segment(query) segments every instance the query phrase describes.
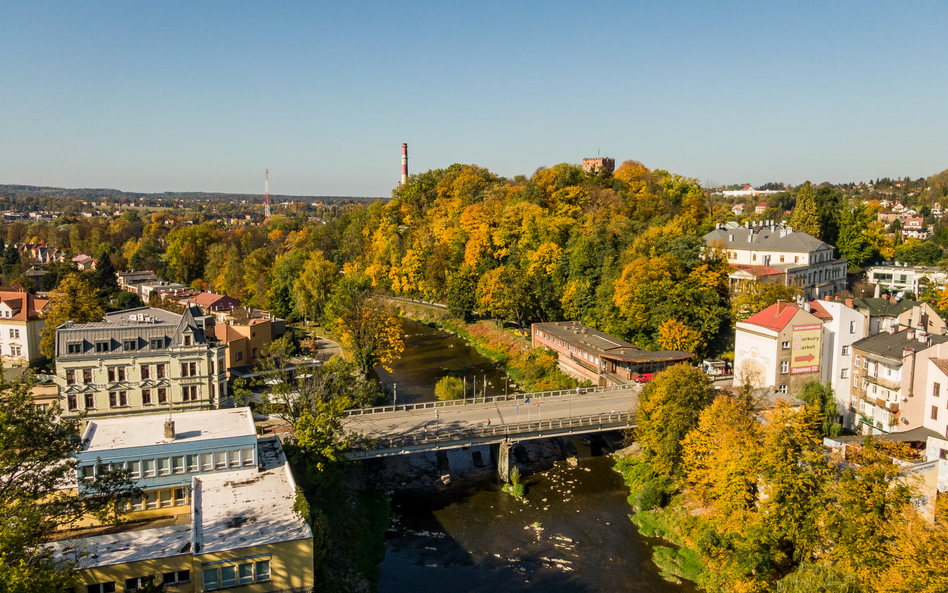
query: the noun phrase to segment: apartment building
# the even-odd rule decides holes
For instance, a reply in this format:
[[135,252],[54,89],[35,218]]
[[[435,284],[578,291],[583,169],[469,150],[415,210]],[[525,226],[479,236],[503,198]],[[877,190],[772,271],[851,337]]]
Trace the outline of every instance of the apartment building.
[[779,301],[744,321],[737,323],[735,341],[735,363],[734,384],[737,388],[749,383],[754,387],[772,387],[776,392],[795,396],[801,389],[803,384],[810,380],[820,380],[823,355],[823,321],[800,305]]
[[40,361],[45,358],[40,352],[39,343],[44,321],[40,316],[40,312],[48,301],[37,298],[18,285],[13,285],[0,288],[0,359],[5,364],[26,365]]
[[888,264],[871,266],[867,269],[867,281],[893,293],[902,291],[915,295],[920,294],[924,288],[930,286],[939,290],[944,290],[948,278],[948,274],[941,267],[927,266],[916,266],[905,264]]
[[215,335],[218,341],[226,347],[226,368],[229,372],[232,368],[258,364],[266,347],[274,339],[271,321],[266,319],[250,319],[244,324],[228,323],[216,324],[215,329]]
[[788,286],[798,286],[807,300],[835,294],[846,289],[848,259],[835,259],[833,247],[805,233],[772,221],[766,221],[763,225],[746,222],[743,228],[734,222],[717,224],[715,229],[704,236],[707,247],[723,249],[734,271],[730,276],[732,294],[740,290],[740,285],[749,282],[758,282],[762,273],[771,281],[778,281]]
[[82,324],[68,322],[57,328],[55,344],[56,382],[59,387],[63,413],[67,415],[85,412],[89,420],[112,416],[125,416],[166,412],[170,407],[182,411],[208,410],[216,407],[227,395],[225,349],[214,337],[214,317],[203,316],[197,308],[189,308],[181,315],[158,309],[143,307],[107,315],[102,322]]
[[131,591],[152,583],[174,592],[201,592],[235,588],[249,592],[309,592],[314,586],[312,529],[294,510],[296,485],[277,438],[258,439],[249,408],[92,420],[83,433],[86,444],[78,456],[77,482],[80,491],[104,469],[121,468],[128,471],[144,493],[131,501],[126,524],[118,526],[100,525],[92,521],[87,529],[52,544],[61,559],[76,561],[80,584],[76,593]]
[[869,298],[853,299],[853,306],[866,316],[866,336],[888,331],[891,327],[912,327],[923,330],[930,334],[940,334],[948,331],[948,326],[930,304],[922,301],[914,301],[883,296],[878,298]]
[[828,383],[832,386],[840,416],[840,425],[852,426],[856,420],[853,412],[849,411],[851,379],[853,362],[852,351],[853,344],[866,337],[866,316],[855,308],[852,298],[844,301],[835,300],[813,301],[810,305],[810,312],[823,322],[823,339],[820,376],[821,382]]

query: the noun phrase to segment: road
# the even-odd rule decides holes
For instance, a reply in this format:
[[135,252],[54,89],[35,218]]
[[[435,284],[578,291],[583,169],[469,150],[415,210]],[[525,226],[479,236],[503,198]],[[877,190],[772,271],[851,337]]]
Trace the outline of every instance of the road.
[[450,407],[381,413],[363,416],[351,416],[344,422],[347,429],[361,432],[368,438],[416,437],[433,436],[442,432],[486,427],[489,419],[491,427],[527,422],[532,422],[616,412],[628,412],[638,401],[640,388],[612,392],[552,397],[538,399],[533,397],[528,405],[523,399],[515,401],[503,401]]

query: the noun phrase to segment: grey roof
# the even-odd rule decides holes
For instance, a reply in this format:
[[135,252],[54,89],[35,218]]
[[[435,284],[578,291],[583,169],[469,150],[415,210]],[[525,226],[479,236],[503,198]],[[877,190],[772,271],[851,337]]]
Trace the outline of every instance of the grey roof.
[[[944,440],[945,436],[927,427],[918,427],[907,431],[871,436],[875,440],[906,442],[918,442],[925,441],[930,437],[932,437]],[[834,441],[840,443],[852,443],[850,442],[862,443],[867,436],[865,435],[855,435],[853,436],[846,436],[828,437],[827,440]]]
[[906,330],[893,333],[883,332],[852,343],[854,348],[891,359],[901,361],[903,349],[908,348],[913,348],[918,352],[935,345],[939,345],[948,342],[948,335],[939,335],[927,334],[925,342],[919,342],[917,338],[908,339],[907,334],[912,331],[913,335],[918,335],[914,330]]
[[[205,344],[205,331],[195,322],[194,313],[200,315],[200,311],[189,307],[183,316],[162,311],[167,314],[149,321],[137,321],[138,310],[152,310],[148,308],[141,308],[115,313],[116,320],[98,322],[82,324],[75,324],[68,322],[57,328],[55,355],[57,359],[89,356],[87,355],[105,356],[143,350],[152,351],[165,349],[173,345],[179,345],[183,343],[182,335],[186,330],[193,334],[195,344]],[[96,344],[100,342],[107,342],[108,346],[105,352],[96,352]],[[70,354],[68,346],[77,342],[80,346],[80,352]],[[150,343],[155,339],[161,340],[160,345],[153,350]],[[132,347],[129,351],[124,350],[125,342],[132,342]],[[130,311],[136,311],[136,321],[132,321]]]
[[[177,313],[157,308],[144,306],[131,309],[108,313],[103,318],[105,322],[113,323],[132,324],[138,324],[145,320],[139,320],[139,316],[150,318],[164,324],[171,324],[176,325],[180,322],[182,315]],[[131,319],[133,315],[136,319]]]
[[721,242],[729,249],[749,249],[809,253],[822,250],[833,249],[833,247],[803,232],[797,231],[786,232],[783,228],[772,229],[768,227],[749,228],[733,228],[715,229],[704,236],[705,243]]
[[649,362],[659,360],[679,360],[690,358],[693,354],[684,352],[670,351],[650,351],[575,321],[536,323],[534,326],[567,343],[578,346],[582,346],[584,350],[600,352],[600,356],[626,361],[641,362]]
[[899,301],[893,299],[873,298],[859,298],[853,300],[854,308],[858,310],[865,309],[869,311],[870,316],[895,317],[921,303],[918,301],[904,299]]

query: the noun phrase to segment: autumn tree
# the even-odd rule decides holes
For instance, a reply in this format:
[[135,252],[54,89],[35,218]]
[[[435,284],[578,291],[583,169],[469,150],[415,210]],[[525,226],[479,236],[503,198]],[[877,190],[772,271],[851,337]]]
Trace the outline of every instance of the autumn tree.
[[637,435],[646,460],[658,474],[673,475],[680,471],[682,442],[687,434],[697,425],[701,411],[712,402],[712,393],[708,378],[698,369],[686,364],[678,364],[658,373],[642,392],[638,409],[638,423]]
[[100,299],[95,289],[91,286],[76,273],[65,277],[50,295],[50,300],[44,316],[44,326],[41,333],[40,352],[49,359],[53,359],[55,354],[55,344],[56,328],[68,321],[78,324],[101,321],[104,314]]
[[464,386],[462,380],[456,377],[448,376],[444,376],[435,384],[435,395],[442,400],[449,400],[460,399],[463,394]]
[[789,286],[776,282],[759,281],[741,284],[739,292],[732,295],[730,313],[732,322],[743,321],[779,301],[793,302],[797,296],[801,294],[800,290],[793,286]]
[[322,319],[325,307],[339,278],[338,270],[334,264],[326,259],[321,252],[315,252],[305,263],[301,273],[294,283],[292,292],[294,307],[303,319],[310,321],[318,321]]
[[386,364],[400,357],[404,347],[402,339],[401,324],[397,316],[383,308],[381,304],[371,295],[371,282],[366,275],[348,274],[337,283],[326,309],[326,323],[339,337],[345,352],[362,372],[367,373],[378,364]]

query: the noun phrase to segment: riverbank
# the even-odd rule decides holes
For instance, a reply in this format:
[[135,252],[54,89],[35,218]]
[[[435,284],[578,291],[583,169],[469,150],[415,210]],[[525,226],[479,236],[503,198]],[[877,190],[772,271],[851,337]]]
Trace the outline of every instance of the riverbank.
[[584,384],[560,371],[556,355],[546,349],[532,348],[529,339],[516,335],[513,331],[500,328],[492,321],[483,320],[473,323],[467,323],[454,317],[447,311],[433,305],[390,299],[390,303],[397,307],[403,316],[461,337],[469,343],[481,354],[503,368],[513,381],[513,391],[531,392],[574,388]]

